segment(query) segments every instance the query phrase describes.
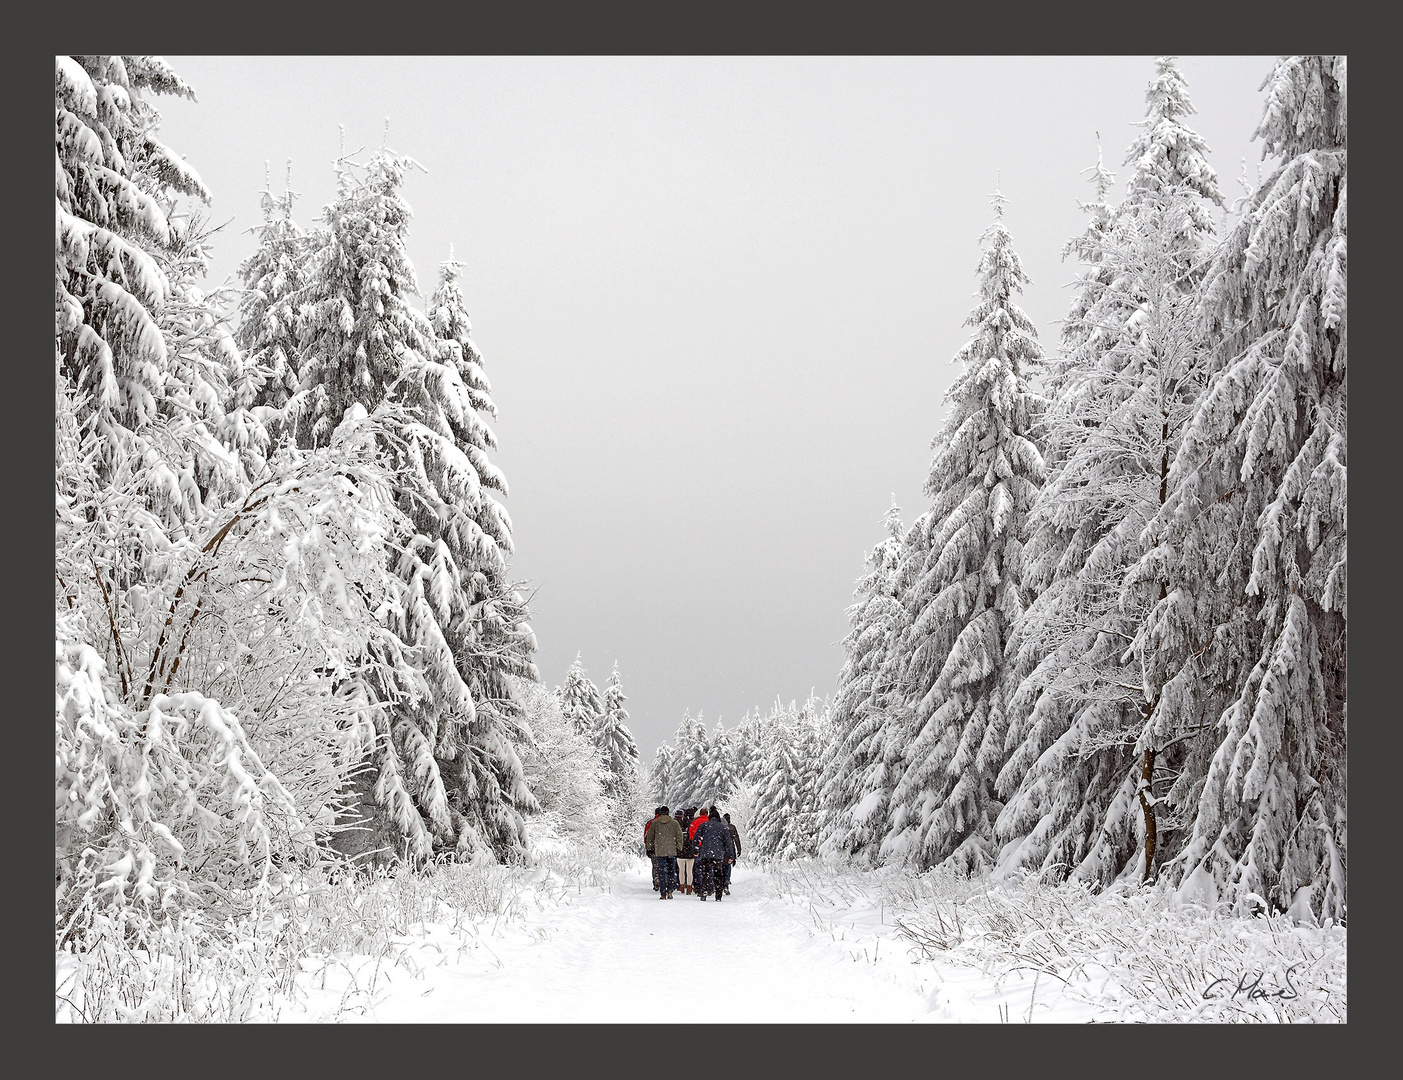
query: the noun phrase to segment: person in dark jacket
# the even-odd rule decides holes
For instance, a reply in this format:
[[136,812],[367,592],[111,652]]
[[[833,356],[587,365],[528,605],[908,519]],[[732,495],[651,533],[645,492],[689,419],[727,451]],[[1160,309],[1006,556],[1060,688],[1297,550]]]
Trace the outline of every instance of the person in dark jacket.
[[680,826],[664,806],[649,827],[648,840],[655,852],[655,863],[659,869],[660,889],[660,899],[670,899],[679,886],[676,854],[683,848],[684,836]]
[[730,887],[732,867],[741,854],[741,844],[737,827],[732,823],[730,815],[727,813],[722,815],[734,843],[735,855],[723,864],[723,891],[726,896],[731,893]]
[[680,823],[684,833],[684,841],[682,851],[678,858],[680,891],[688,896],[696,892],[694,879],[696,850],[692,837],[695,811],[691,809],[683,810],[683,817]]
[[728,828],[715,807],[710,807],[693,837],[697,850],[696,878],[698,898],[704,901],[710,892],[718,902],[722,899],[722,867],[725,861],[735,857],[735,845]]

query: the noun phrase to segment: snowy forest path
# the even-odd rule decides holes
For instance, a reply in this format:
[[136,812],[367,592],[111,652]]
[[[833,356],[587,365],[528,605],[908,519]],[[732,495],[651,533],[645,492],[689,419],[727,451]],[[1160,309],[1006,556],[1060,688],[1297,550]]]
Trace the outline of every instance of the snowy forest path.
[[680,894],[662,902],[651,888],[647,864],[642,861],[612,878],[608,888],[579,889],[544,905],[528,905],[523,915],[466,945],[446,928],[428,927],[407,946],[400,963],[359,970],[349,999],[343,978],[310,995],[308,1019],[332,1018],[393,1022],[642,1022],[654,1015],[659,1001],[693,1000],[703,993],[708,1017],[723,1022],[905,1022],[946,1018],[932,1014],[933,990],[908,962],[893,963],[901,946],[894,941],[877,962],[881,942],[896,936],[889,923],[878,930],[877,910],[860,926],[827,924],[794,899],[777,893],[764,870],[739,865],[734,872],[732,894],[719,903]]

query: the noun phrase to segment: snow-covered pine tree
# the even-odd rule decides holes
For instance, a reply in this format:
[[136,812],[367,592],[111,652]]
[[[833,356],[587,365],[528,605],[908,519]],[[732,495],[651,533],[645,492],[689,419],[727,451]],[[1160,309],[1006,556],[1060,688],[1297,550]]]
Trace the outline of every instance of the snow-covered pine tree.
[[64,380],[75,396],[77,418],[101,481],[122,484],[139,477],[148,509],[174,537],[213,506],[238,497],[247,479],[224,443],[231,359],[220,319],[194,285],[204,271],[203,241],[189,215],[177,212],[181,198],[209,201],[209,192],[193,169],[155,137],[160,116],[146,95],[169,94],[193,99],[194,91],[157,56],[59,56],[55,66],[56,145],[55,346]]
[[777,706],[767,717],[766,728],[767,738],[762,756],[761,775],[751,813],[749,850],[760,858],[782,858],[788,835],[798,808],[801,765],[799,761],[794,728],[794,717],[784,715]]
[[290,189],[290,178],[281,195],[274,195],[269,181],[260,197],[264,221],[250,230],[259,241],[256,250],[238,267],[243,286],[240,296],[240,316],[236,339],[244,357],[249,378],[236,390],[236,402],[255,410],[274,439],[289,429],[284,410],[299,387],[297,293],[301,290],[307,239],[291,215],[297,194]]
[[303,284],[298,296],[299,391],[294,400],[297,442],[304,447],[324,444],[338,423],[356,405],[373,414],[402,373],[407,355],[432,356],[437,352],[433,328],[408,299],[418,294],[417,279],[406,248],[411,209],[401,194],[406,174],[417,162],[381,147],[363,167],[343,155],[336,161],[337,195],[323,210],[320,226],[308,238]]
[[766,720],[767,738],[760,779],[750,814],[751,848],[759,857],[788,860],[815,855],[818,847],[818,767],[822,749],[816,703],[811,699],[802,710],[792,701],[787,707],[777,702]]
[[509,580],[506,560],[512,549],[509,517],[491,492],[506,492],[506,479],[486,455],[498,443],[480,414],[497,415],[480,357],[470,337],[471,327],[460,285],[461,264],[451,259],[443,264],[427,310],[433,348],[426,353],[406,348],[388,399],[405,410],[405,419],[392,422],[391,456],[406,479],[398,494],[401,508],[414,527],[397,567],[411,597],[401,635],[437,658],[426,670],[438,709],[435,753],[443,770],[452,774],[448,794],[456,850],[467,857],[487,850],[500,859],[525,851],[521,812],[533,805],[515,748],[523,743],[522,714],[512,680],[538,677],[531,656],[535,646],[524,603]]
[[731,734],[726,730],[720,718],[707,739],[708,753],[703,764],[699,789],[706,806],[723,803],[735,787],[735,767]]
[[615,832],[619,839],[633,843],[637,831],[636,822],[641,794],[640,757],[636,743],[627,725],[629,715],[623,704],[626,699],[622,690],[617,661],[604,692],[602,714],[595,731],[595,738],[604,763],[604,790],[611,805]]
[[802,766],[799,797],[800,811],[797,823],[797,831],[790,840],[797,857],[812,857],[818,853],[821,840],[822,808],[822,765],[829,752],[833,736],[830,708],[828,699],[819,699],[811,693],[801,710],[798,743]]
[[674,790],[673,798],[684,807],[700,806],[705,804],[706,793],[701,786],[708,754],[708,733],[700,712],[694,718],[687,709],[674,737],[675,754],[672,775]]
[[674,772],[675,748],[669,743],[665,742],[660,744],[656,751],[653,765],[650,771],[648,788],[651,798],[655,804],[671,804],[678,801],[673,793],[676,787],[673,777]]
[[483,451],[496,444],[477,410],[493,411],[475,351],[464,347],[466,324],[458,293],[441,288],[432,304],[445,336],[409,303],[418,286],[406,246],[410,211],[401,191],[411,160],[381,147],[363,167],[344,158],[338,161],[338,193],[308,243],[309,255],[297,300],[299,388],[288,407],[299,447],[317,448],[347,415],[367,413],[379,419],[387,433],[380,444],[397,473],[396,498],[408,527],[397,539],[401,552],[393,567],[404,588],[384,610],[385,626],[404,647],[383,658],[379,668],[392,676],[366,685],[366,694],[384,708],[374,796],[402,830],[408,852],[418,859],[446,850],[461,858],[510,858],[526,850],[522,813],[533,805],[515,748],[525,737],[507,675],[535,677],[529,658],[533,645],[522,601],[506,580],[504,553],[510,549],[509,520],[485,489],[505,490],[504,482]]
[[577,731],[587,736],[598,746],[599,742],[597,734],[604,712],[604,703],[598,687],[586,676],[580,653],[577,657],[568,670],[561,690],[562,704],[565,716],[575,725]]
[[887,534],[866,559],[866,573],[858,580],[854,604],[847,610],[851,629],[844,642],[845,662],[840,672],[832,712],[832,738],[826,749],[820,783],[821,843],[826,854],[861,857],[870,863],[882,838],[890,789],[882,736],[901,688],[895,657],[907,619],[898,592],[897,570],[900,564],[903,527],[894,493],[891,506],[883,520]]
[[1214,234],[1211,208],[1224,205],[1215,172],[1207,161],[1208,146],[1202,136],[1182,120],[1196,112],[1173,56],[1156,57],[1156,74],[1146,93],[1147,117],[1137,124],[1145,130],[1129,145],[1124,163],[1131,168],[1126,200],[1116,213],[1120,216],[1131,210],[1142,196],[1156,197],[1174,189],[1184,189],[1198,198],[1185,200],[1175,239],[1183,249],[1202,252],[1208,247]]
[[[1042,866],[1064,875],[1083,858],[1100,815],[1095,805],[1078,813],[1073,823],[1064,820],[1071,804],[1050,804],[1047,792],[1029,772],[1035,768],[1057,773],[1069,767],[1066,747],[1047,755],[1047,748],[1071,727],[1078,702],[1043,690],[1044,684],[1057,675],[1064,657],[1047,649],[1041,631],[1072,578],[1061,560],[1071,551],[1070,565],[1093,544],[1098,524],[1090,515],[1062,518],[1048,511],[1047,493],[1060,479],[1063,453],[1057,438],[1044,435],[1041,441],[1048,477],[1030,516],[1029,539],[1024,549],[1024,585],[1031,600],[1023,616],[1013,624],[1006,652],[1018,684],[1009,701],[1005,748],[1008,758],[996,782],[996,791],[1006,802],[996,822],[996,836],[1007,845],[1000,854],[1001,866]],[[1079,369],[1079,361],[1107,350],[1119,327],[1100,328],[1087,316],[1114,282],[1113,270],[1102,265],[1114,210],[1107,199],[1116,178],[1105,166],[1098,144],[1098,162],[1090,170],[1096,198],[1079,206],[1089,217],[1084,231],[1064,245],[1062,256],[1074,255],[1087,267],[1077,278],[1069,315],[1063,324],[1059,353],[1047,362],[1042,387],[1052,410],[1056,410],[1067,376]],[[1068,851],[1066,837],[1051,838],[1059,830],[1088,839]],[[1116,779],[1105,776],[1096,787],[1114,786]]]
[[998,793],[1009,800],[996,823],[1006,865],[1070,872],[1099,885],[1138,865],[1142,878],[1153,874],[1157,850],[1183,842],[1173,818],[1160,822],[1166,789],[1153,786],[1179,773],[1190,730],[1166,727],[1153,746],[1137,745],[1159,702],[1144,678],[1150,645],[1140,633],[1164,582],[1128,583],[1128,573],[1143,553],[1140,530],[1168,499],[1168,470],[1205,374],[1205,354],[1196,324],[1194,291],[1212,238],[1211,206],[1222,204],[1203,140],[1180,120],[1194,110],[1172,58],[1160,58],[1148,92],[1145,130],[1125,155],[1132,170],[1125,202],[1107,217],[1104,209],[1104,170],[1097,169],[1098,194],[1088,231],[1072,247],[1090,264],[1065,326],[1061,355],[1050,365],[1055,395],[1043,418],[1043,436],[1051,469],[1033,510],[1025,563],[1035,599],[1013,629],[1009,650],[1020,679],[1009,706],[1008,761],[998,779]]
[[1044,475],[1043,459],[1032,436],[1044,404],[1029,382],[1042,358],[1034,326],[1011,298],[1028,281],[1003,221],[1004,198],[994,195],[995,220],[983,236],[984,252],[979,268],[981,301],[966,321],[976,332],[955,358],[964,368],[946,396],[954,408],[933,443],[935,452],[925,490],[933,503],[917,524],[923,535],[908,554],[922,561],[908,572],[912,585],[905,598],[912,618],[905,648],[912,730],[902,738],[906,767],[891,794],[891,830],[882,842],[882,854],[926,866],[946,862],[967,871],[993,862],[993,821],[1000,808],[992,785],[1003,763],[1004,705],[1010,688],[1003,655],[1010,626],[1023,612],[1021,549],[1026,536],[1026,519]]
[[635,741],[627,725],[629,715],[623,704],[626,698],[622,690],[618,666],[616,661],[604,693],[602,718],[598,728],[600,744],[604,751],[608,769],[615,785],[635,776],[638,770],[639,752]]
[[1204,327],[1215,344],[1215,369],[1169,472],[1173,496],[1149,527],[1142,575],[1169,584],[1147,629],[1159,660],[1146,682],[1161,694],[1161,721],[1167,733],[1197,717],[1216,718],[1215,749],[1198,793],[1191,838],[1170,871],[1180,877],[1211,875],[1218,893],[1244,910],[1277,909],[1343,920],[1346,914],[1347,342],[1346,58],[1340,56],[1294,56],[1278,59],[1263,86],[1268,96],[1259,128],[1264,157],[1281,162],[1250,198],[1225,241],[1204,288]]

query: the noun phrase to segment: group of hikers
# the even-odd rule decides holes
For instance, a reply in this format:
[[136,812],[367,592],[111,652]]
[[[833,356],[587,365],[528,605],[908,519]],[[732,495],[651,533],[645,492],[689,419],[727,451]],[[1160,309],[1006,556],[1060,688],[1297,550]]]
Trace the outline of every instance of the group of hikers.
[[657,807],[644,829],[644,845],[653,865],[653,888],[663,900],[671,899],[678,892],[704,900],[712,894],[717,902],[730,893],[731,869],[741,850],[739,831],[731,822],[729,814],[721,814],[717,807],[680,809],[672,813],[666,805]]

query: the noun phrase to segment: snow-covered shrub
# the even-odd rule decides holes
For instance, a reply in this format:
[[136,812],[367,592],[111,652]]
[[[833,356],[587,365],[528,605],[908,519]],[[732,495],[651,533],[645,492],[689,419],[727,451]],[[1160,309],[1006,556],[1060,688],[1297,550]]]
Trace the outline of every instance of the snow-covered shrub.
[[560,693],[535,682],[514,678],[513,688],[525,711],[525,723],[532,739],[520,750],[524,779],[539,803],[540,811],[527,817],[528,834],[532,839],[532,849],[553,848],[566,841],[590,844],[603,843],[610,813],[602,782],[603,763],[601,750],[587,732],[580,731],[565,711]]
[[159,922],[139,908],[103,906],[91,896],[59,931],[56,952],[56,1022],[234,1022],[304,1018],[309,991],[326,987],[329,974],[350,984],[328,1019],[355,1014],[373,996],[377,978],[402,970],[415,975],[414,952],[426,935],[443,933],[461,949],[491,948],[491,939],[525,916],[528,905],[549,906],[585,889],[610,887],[613,876],[631,863],[627,855],[599,844],[567,842],[536,856],[531,864],[465,863],[444,859],[417,869],[404,862],[360,875],[315,867],[264,891],[251,909],[217,923],[206,910],[181,911]]
[[919,957],[953,962],[997,973],[1000,979],[1026,974],[1045,976],[1038,998],[1062,997],[1094,1006],[1110,1018],[1125,1021],[1344,1022],[1347,1003],[1346,931],[1340,926],[1300,924],[1285,916],[1246,918],[1233,914],[1228,904],[1210,906],[1176,894],[1166,882],[1146,889],[1122,883],[1099,892],[1075,879],[1053,886],[1032,875],[1012,876],[1002,881],[960,877],[938,869],[916,877],[889,879],[882,895]]
[[137,901],[157,911],[195,892],[200,903],[234,903],[234,891],[265,884],[278,868],[317,860],[335,823],[349,772],[376,742],[376,724],[362,684],[373,673],[375,649],[386,638],[374,614],[394,583],[385,573],[388,485],[371,447],[370,420],[346,425],[331,449],[274,458],[268,475],[240,501],[173,535],[152,519],[132,485],[101,484],[71,434],[72,412],[61,407],[56,487],[56,884],[60,915],[72,910],[91,889],[115,903]]

